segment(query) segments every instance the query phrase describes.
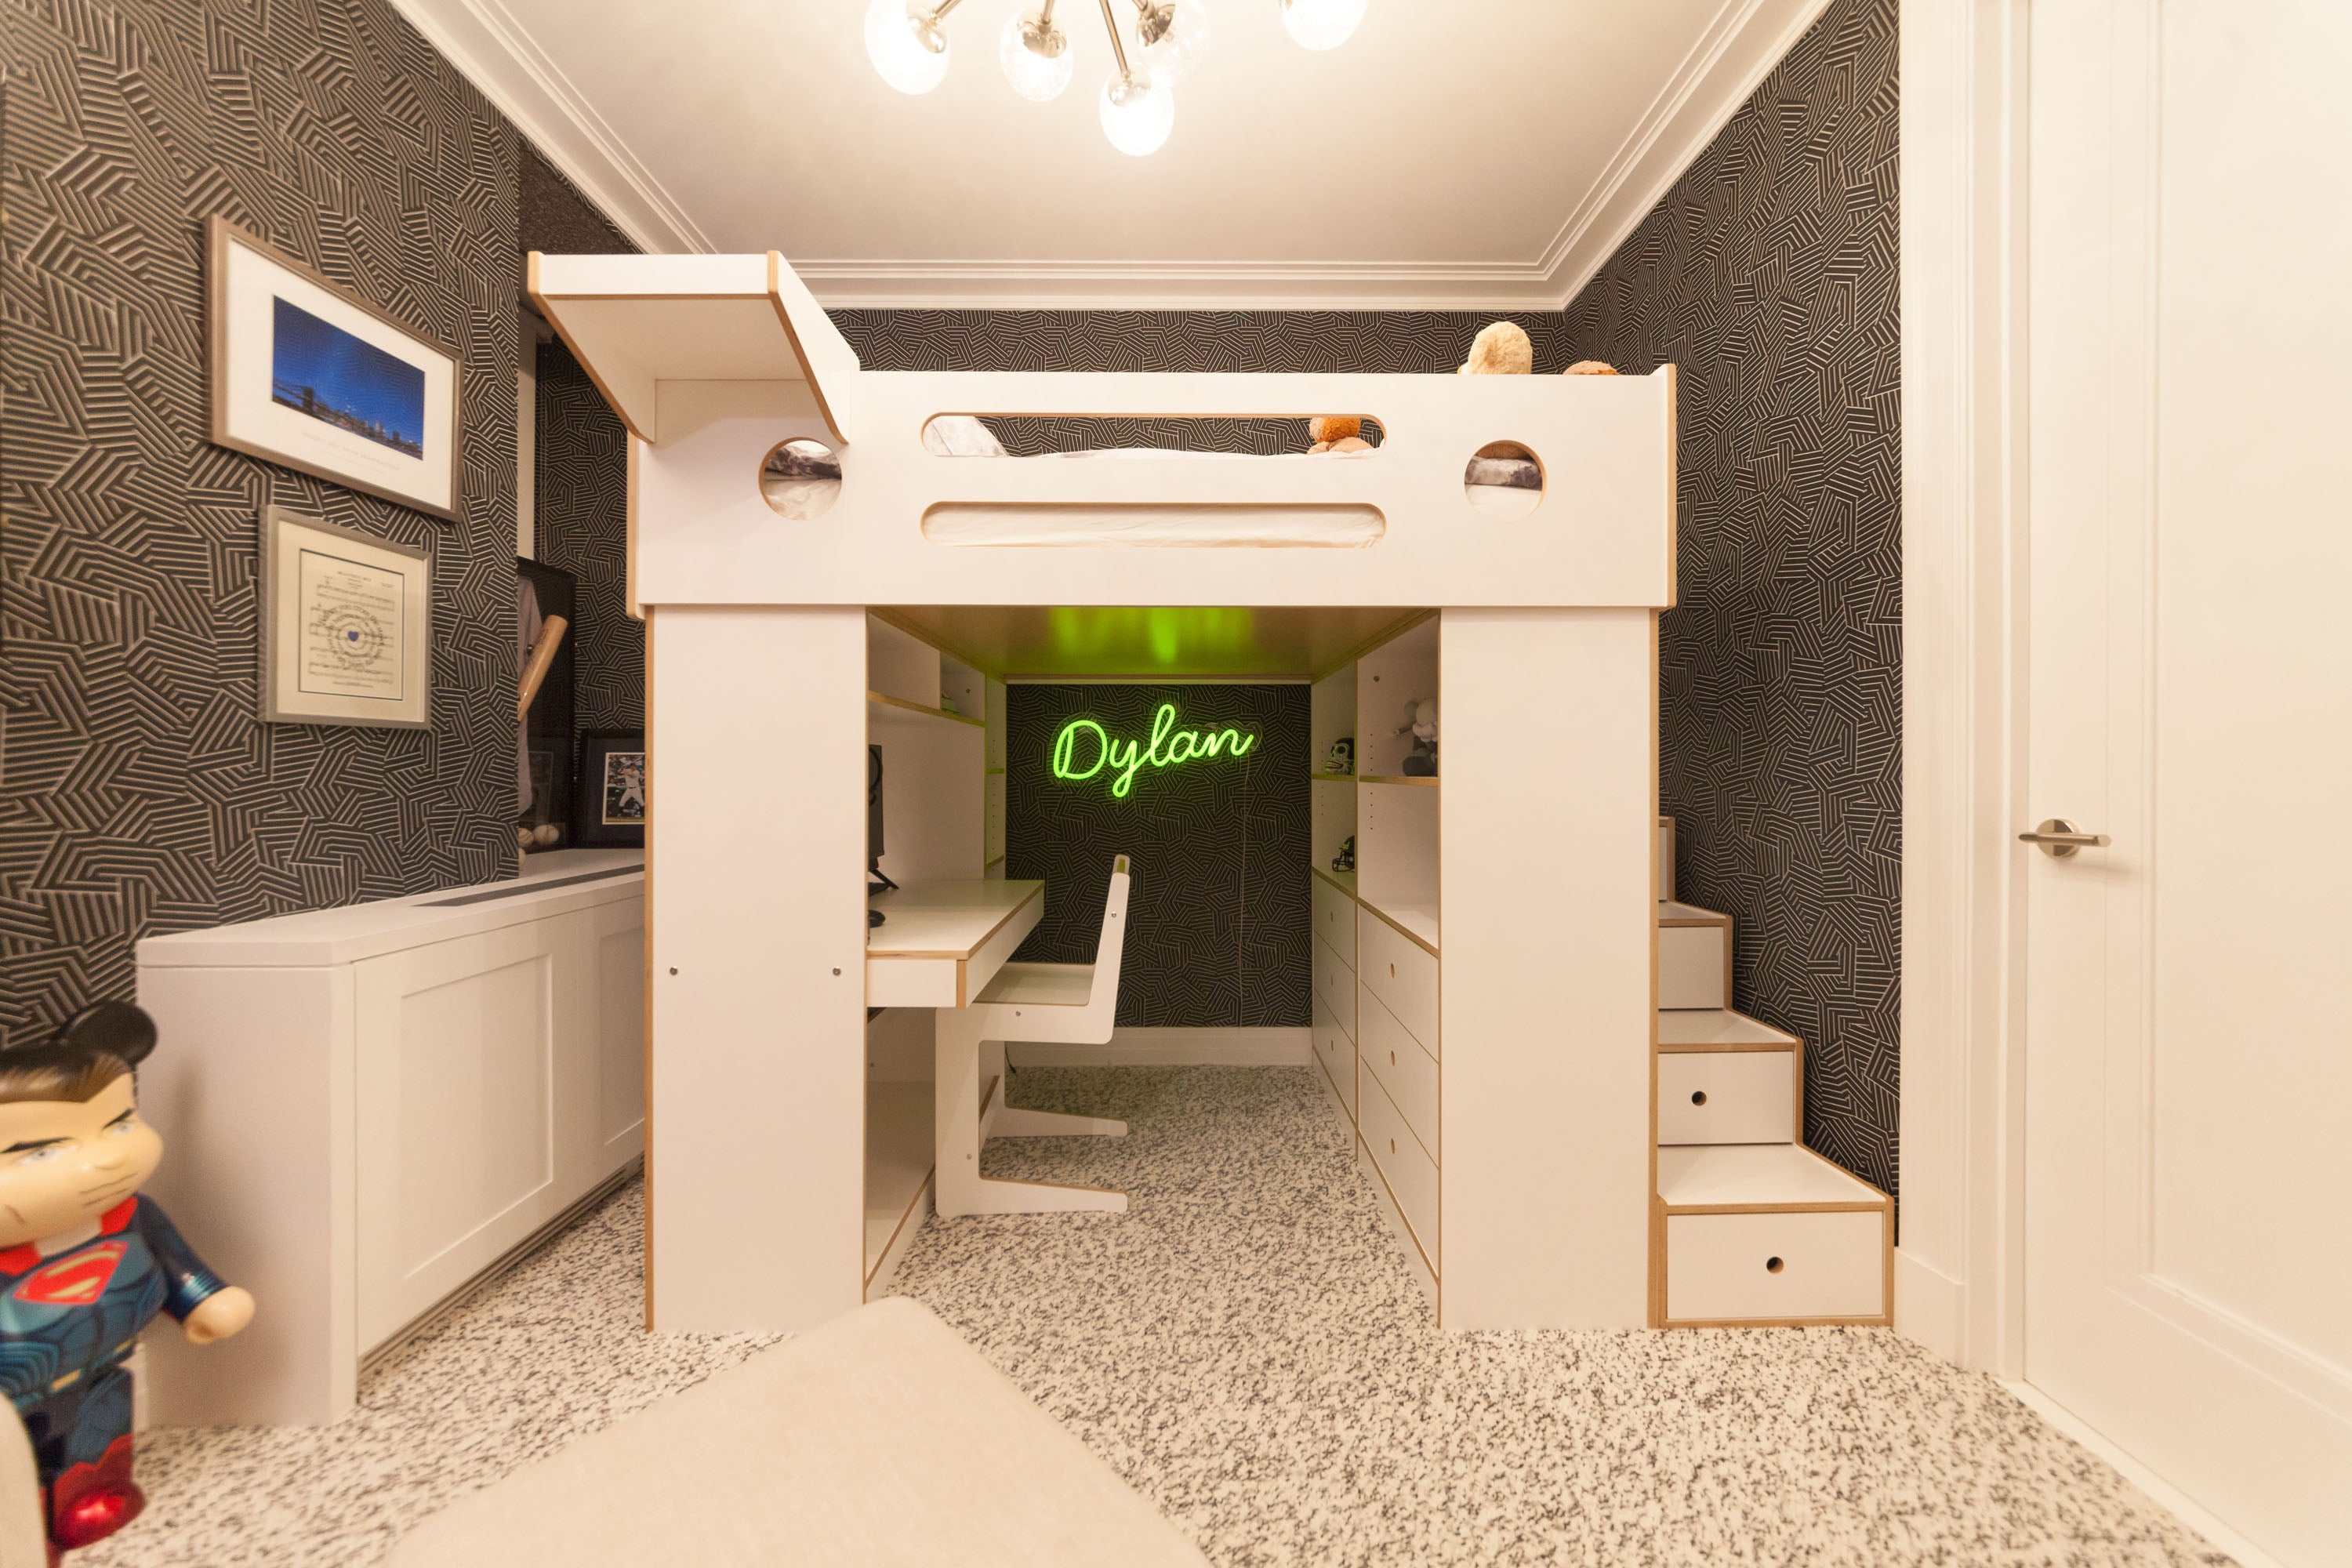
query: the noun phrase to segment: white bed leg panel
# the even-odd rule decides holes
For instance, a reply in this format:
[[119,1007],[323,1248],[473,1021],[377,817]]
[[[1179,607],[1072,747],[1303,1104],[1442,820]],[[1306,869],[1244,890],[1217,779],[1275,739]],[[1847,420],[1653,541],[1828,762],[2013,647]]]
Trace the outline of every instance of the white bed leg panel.
[[1646,1313],[1651,1047],[1655,1003],[1651,963],[1656,810],[1656,616],[1648,611],[1445,609],[1441,618],[1444,731],[1442,795],[1443,1324],[1446,1329],[1641,1327]]
[[[806,1329],[861,1304],[864,1271],[866,617],[862,608],[662,608],[649,622],[650,725],[656,752],[649,861],[653,1015],[651,1192],[654,1324],[657,1330],[776,1331]],[[744,780],[759,781],[761,819],[785,830],[744,832]]]

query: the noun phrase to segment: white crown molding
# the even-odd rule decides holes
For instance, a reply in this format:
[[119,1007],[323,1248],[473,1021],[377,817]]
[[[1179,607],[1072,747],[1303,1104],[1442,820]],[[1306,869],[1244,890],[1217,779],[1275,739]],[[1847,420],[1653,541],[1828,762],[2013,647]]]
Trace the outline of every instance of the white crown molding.
[[391,0],[394,7],[634,241],[650,253],[708,252],[714,248],[701,229],[643,165],[497,0]]
[[1672,187],[1824,10],[1830,0],[1726,0],[1720,10],[1564,224],[1545,255],[1543,267],[1559,308],[1565,308]]
[[[823,305],[836,309],[1036,309],[1556,310],[1566,307],[1825,8],[1829,0],[1724,0],[1717,15],[1536,261],[1482,263],[1064,261],[792,258],[792,264]],[[496,0],[392,0],[396,7],[641,247],[659,252],[710,251],[709,239]]]

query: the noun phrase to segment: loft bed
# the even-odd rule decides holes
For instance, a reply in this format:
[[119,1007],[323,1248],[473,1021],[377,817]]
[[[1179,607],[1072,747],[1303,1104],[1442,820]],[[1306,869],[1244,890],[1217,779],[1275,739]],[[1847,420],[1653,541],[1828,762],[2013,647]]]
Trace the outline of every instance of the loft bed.
[[[653,811],[648,844],[649,1323],[685,1331],[801,1330],[881,1291],[927,1201],[924,1146],[931,1005],[963,1005],[1019,939],[1005,929],[967,952],[872,954],[865,895],[866,748],[888,748],[886,872],[956,907],[1001,877],[1007,770],[1042,764],[1005,752],[1006,680],[1313,679],[1316,747],[1354,731],[1357,773],[1314,779],[1316,1000],[1311,1049],[1438,1321],[1447,1329],[1660,1326],[1690,1268],[1732,1269],[1710,1302],[1758,1300],[1758,1321],[1882,1321],[1861,1311],[1776,1311],[1739,1260],[1763,1241],[1801,1286],[1822,1241],[1782,1231],[1774,1183],[1816,1211],[1828,1176],[1760,1155],[1725,1175],[1716,1152],[1658,1148],[1657,613],[1674,603],[1675,376],[935,373],[868,370],[781,256],[530,257],[528,291],[630,431],[629,608],[646,618]],[[1302,447],[1305,418],[1359,417],[1367,449],[1250,455],[1199,449],[1217,429]],[[1408,776],[1398,703],[1443,694],[1444,776]],[[1668,1051],[1733,1050],[1742,1025],[1701,1018]],[[905,962],[954,977],[922,1006],[903,1000]],[[1333,843],[1361,838],[1356,870],[1329,866]],[[1733,1191],[1738,1215],[1693,1196]]]

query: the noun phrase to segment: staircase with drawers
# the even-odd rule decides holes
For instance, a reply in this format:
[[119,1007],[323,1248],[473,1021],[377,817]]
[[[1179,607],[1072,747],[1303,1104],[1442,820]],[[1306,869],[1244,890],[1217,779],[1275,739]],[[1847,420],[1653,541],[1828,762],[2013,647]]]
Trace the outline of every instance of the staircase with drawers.
[[1652,1213],[1650,1320],[1654,1327],[1890,1323],[1894,1211],[1890,1197],[1803,1146],[1801,1040],[1731,1008],[1731,919],[1673,898],[1673,820],[1659,823],[1657,969],[1658,1013],[1654,1064],[1655,1182]]

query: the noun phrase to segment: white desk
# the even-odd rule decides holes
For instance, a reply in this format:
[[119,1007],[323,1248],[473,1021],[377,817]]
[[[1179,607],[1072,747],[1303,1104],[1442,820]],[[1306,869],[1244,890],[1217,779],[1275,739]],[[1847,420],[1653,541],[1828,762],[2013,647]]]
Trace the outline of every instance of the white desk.
[[984,987],[1043,917],[1043,881],[991,879],[914,884],[872,895],[868,906],[886,914],[886,923],[868,931],[866,993],[868,1006],[962,1007]]

